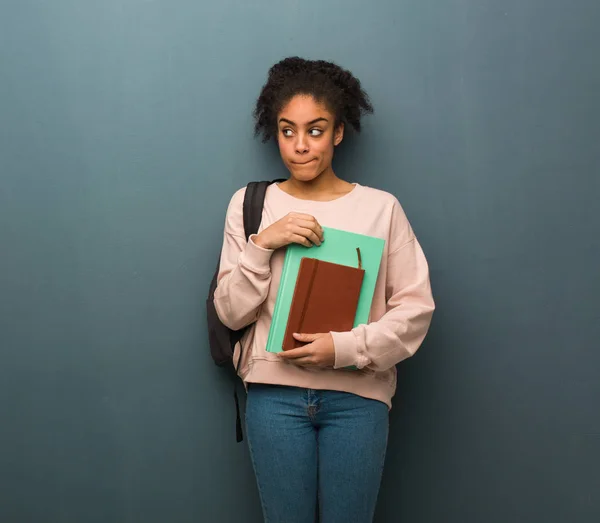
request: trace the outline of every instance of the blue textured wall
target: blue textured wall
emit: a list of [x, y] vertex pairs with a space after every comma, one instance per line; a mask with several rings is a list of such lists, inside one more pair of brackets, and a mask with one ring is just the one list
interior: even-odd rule
[[234, 443], [230, 377], [213, 366], [206, 348], [203, 301], [218, 253], [225, 208], [232, 192], [249, 180], [282, 175], [275, 149], [252, 139], [251, 107], [272, 62], [291, 54], [336, 60], [359, 75], [377, 108], [360, 137], [346, 140], [335, 165], [341, 176], [393, 192], [401, 199], [429, 258], [438, 307], [431, 333], [418, 356], [402, 365], [378, 522], [590, 523], [600, 521], [600, 378], [599, 264], [600, 4], [596, 0], [302, 1], [80, 0], [5, 0], [0, 3], [0, 514], [1, 522], [259, 522], [261, 517], [246, 447]]

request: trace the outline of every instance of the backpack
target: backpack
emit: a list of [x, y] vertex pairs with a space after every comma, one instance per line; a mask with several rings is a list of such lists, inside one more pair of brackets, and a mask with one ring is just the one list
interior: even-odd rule
[[[215, 364], [221, 367], [233, 365], [233, 356], [236, 344], [240, 342], [250, 325], [238, 330], [231, 330], [219, 320], [214, 303], [214, 294], [217, 287], [217, 280], [220, 268], [220, 257], [209, 288], [208, 298], [206, 302], [209, 345], [212, 358]], [[270, 181], [251, 182], [247, 185], [243, 205], [243, 219], [246, 242], [252, 234], [257, 234], [262, 218], [263, 206], [267, 188], [270, 184], [285, 181], [278, 179]], [[234, 391], [234, 397], [236, 409], [236, 438], [238, 443], [243, 440], [242, 428], [236, 380]], [[243, 347], [240, 346], [240, 357], [235, 370], [238, 374]]]

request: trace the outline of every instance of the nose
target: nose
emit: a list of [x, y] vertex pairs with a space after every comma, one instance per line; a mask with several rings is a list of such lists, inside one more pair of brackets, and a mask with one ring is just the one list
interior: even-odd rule
[[308, 141], [306, 137], [303, 133], [298, 133], [297, 138], [296, 145], [295, 149], [298, 154], [305, 154], [307, 153], [309, 149], [308, 145]]

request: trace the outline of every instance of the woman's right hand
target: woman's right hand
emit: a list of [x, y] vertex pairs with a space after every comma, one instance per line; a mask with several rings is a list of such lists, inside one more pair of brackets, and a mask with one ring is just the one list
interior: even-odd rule
[[254, 243], [260, 247], [271, 250], [275, 250], [293, 243], [295, 243], [309, 247], [313, 245], [319, 246], [323, 240], [323, 230], [321, 226], [313, 216], [305, 214], [295, 213], [292, 212], [263, 230], [258, 235], [253, 238]]

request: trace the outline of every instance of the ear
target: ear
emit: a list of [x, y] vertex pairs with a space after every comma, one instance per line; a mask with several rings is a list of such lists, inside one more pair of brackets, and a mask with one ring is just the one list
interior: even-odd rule
[[334, 146], [338, 146], [342, 141], [344, 136], [344, 125], [345, 124], [341, 123], [335, 128], [334, 135]]

